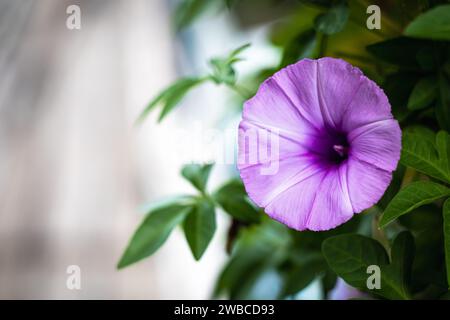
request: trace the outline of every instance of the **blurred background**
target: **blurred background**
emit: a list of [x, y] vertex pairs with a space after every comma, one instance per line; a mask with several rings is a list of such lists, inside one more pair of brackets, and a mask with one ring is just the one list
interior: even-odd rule
[[[190, 92], [178, 109], [159, 125], [155, 113], [138, 127], [135, 122], [141, 111], [155, 95], [179, 77], [206, 73], [210, 57], [227, 55], [230, 51], [246, 43], [252, 43], [242, 56], [247, 59], [238, 63], [239, 78], [247, 77], [246, 84], [252, 90], [274, 70], [301, 57], [300, 53], [316, 46], [309, 35], [311, 48], [304, 47], [302, 30], [309, 28], [318, 11], [308, 6], [298, 9], [299, 0], [249, 0], [241, 1], [209, 0], [0, 0], [0, 299], [39, 299], [203, 299], [211, 297], [215, 281], [226, 259], [226, 236], [230, 221], [225, 215], [218, 214], [218, 230], [201, 261], [195, 262], [180, 230], [175, 230], [161, 249], [151, 257], [120, 271], [116, 270], [116, 265], [130, 237], [142, 218], [146, 204], [173, 194], [192, 193], [193, 189], [179, 174], [180, 167], [190, 161], [214, 160], [215, 140], [201, 136], [200, 143], [189, 135], [200, 127], [200, 135], [214, 132], [236, 132], [242, 98], [227, 88], [208, 83]], [[389, 20], [391, 1], [384, 1], [386, 17], [382, 33], [368, 32], [365, 24], [367, 3], [351, 0], [351, 9], [359, 11], [362, 21], [349, 21], [347, 29], [330, 39], [327, 55], [342, 57], [356, 65], [376, 81], [379, 77], [366, 57], [365, 46], [398, 32], [399, 28]], [[215, 165], [210, 181], [210, 188], [218, 185], [235, 172], [235, 166], [229, 163]], [[78, 5], [81, 10], [81, 30], [71, 30], [66, 27], [69, 5]], [[69, 290], [66, 285], [70, 264], [81, 267], [81, 290]], [[319, 296], [319, 288], [313, 283], [300, 297], [314, 298]], [[180, 11], [182, 1], [199, 3], [202, 10]], [[236, 144], [233, 139], [224, 147], [233, 152]], [[225, 3], [237, 3], [231, 11]], [[249, 81], [256, 72], [258, 81]], [[190, 23], [198, 13], [202, 18]], [[191, 150], [200, 150], [203, 158]]]
[[[141, 126], [134, 125], [137, 116], [155, 94], [182, 74], [193, 74], [205, 68], [205, 60], [213, 54], [224, 54], [245, 42], [254, 41], [255, 60], [241, 65], [244, 72], [262, 61], [269, 65], [277, 58], [277, 52], [266, 48], [262, 31], [232, 29], [229, 14], [213, 14], [183, 33], [176, 33], [170, 16], [176, 1], [158, 0], [0, 0], [0, 298], [17, 299], [94, 298], [197, 299], [210, 297], [214, 282], [225, 258], [225, 231], [229, 222], [223, 218], [218, 221], [218, 231], [203, 259], [195, 263], [180, 230], [176, 230], [165, 245], [151, 258], [118, 272], [115, 267], [132, 233], [142, 218], [142, 205], [170, 194], [193, 191], [179, 175], [179, 168], [187, 160], [177, 156], [178, 150], [171, 144], [179, 135], [180, 130], [190, 130], [195, 119], [207, 127], [215, 127], [226, 103], [231, 98], [227, 91], [206, 86], [189, 95], [180, 110], [159, 126], [152, 116]], [[69, 30], [66, 26], [66, 8], [73, 3], [81, 7], [81, 30]], [[68, 265], [78, 265], [81, 269], [81, 290], [69, 290], [66, 286]], [[212, 183], [230, 170], [230, 166], [218, 166], [212, 174]]]

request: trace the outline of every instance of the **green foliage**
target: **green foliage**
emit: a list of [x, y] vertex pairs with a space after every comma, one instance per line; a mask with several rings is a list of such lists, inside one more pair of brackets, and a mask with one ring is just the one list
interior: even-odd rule
[[[214, 295], [219, 296], [220, 294], [227, 293], [231, 299], [250, 299], [254, 298], [254, 289], [257, 284], [259, 278], [279, 264], [285, 254], [289, 240], [287, 229], [280, 224], [274, 221], [266, 219], [262, 224], [252, 226], [242, 232], [234, 249], [231, 257], [221, 274], [218, 280]], [[278, 292], [273, 292], [264, 297], [259, 297], [269, 299], [278, 297]]]
[[431, 9], [428, 11], [420, 15], [413, 21], [408, 26], [405, 31], [405, 35], [413, 37], [437, 40], [450, 40], [450, 5], [442, 5]]
[[205, 81], [207, 79], [197, 78], [182, 78], [171, 85], [160, 93], [157, 97], [153, 99], [143, 111], [139, 117], [138, 121], [142, 121], [153, 109], [159, 105], [162, 107], [158, 120], [159, 122], [163, 120], [168, 113], [173, 110], [176, 106], [183, 98], [188, 92], [191, 89]]
[[240, 180], [234, 179], [226, 183], [213, 194], [213, 197], [215, 200], [221, 207], [224, 211], [234, 218], [240, 221], [250, 223], [256, 223], [260, 221], [262, 216], [260, 211], [252, 204], [247, 195], [244, 188], [243, 184]]
[[243, 93], [241, 88], [236, 85], [236, 73], [234, 68], [234, 64], [242, 60], [239, 56], [242, 52], [250, 46], [250, 44], [246, 44], [235, 49], [225, 58], [214, 58], [209, 61], [212, 68], [211, 74], [200, 77], [195, 77], [181, 78], [165, 89], [151, 101], [141, 113], [137, 122], [141, 122], [147, 117], [150, 112], [158, 106], [161, 106], [161, 111], [158, 120], [159, 123], [175, 108], [190, 90], [208, 81], [211, 81], [216, 84], [223, 84], [243, 95], [247, 98], [247, 92]]
[[439, 90], [438, 99], [438, 103], [436, 107], [436, 117], [441, 128], [445, 130], [450, 131], [450, 83], [448, 78], [449, 76], [442, 73], [438, 77], [438, 84]]
[[187, 241], [191, 249], [193, 255], [196, 260], [200, 259], [208, 246], [215, 232], [216, 228], [215, 206], [208, 198], [200, 198], [186, 218], [183, 226]]
[[346, 24], [349, 16], [349, 10], [347, 5], [345, 1], [341, 1], [335, 5], [331, 7], [324, 13], [318, 16], [315, 21], [315, 29], [319, 32], [321, 32], [327, 35], [331, 35], [342, 31]]
[[380, 222], [380, 227], [384, 227], [402, 215], [406, 214], [419, 207], [433, 202], [439, 199], [450, 195], [450, 189], [440, 184], [428, 181], [418, 181], [410, 184], [401, 190], [391, 201], [384, 212]]
[[436, 89], [436, 81], [435, 77], [426, 77], [417, 82], [409, 98], [408, 105], [409, 110], [415, 110], [422, 109], [430, 105], [435, 99], [437, 95]]
[[[414, 251], [414, 241], [412, 237], [409, 233], [405, 232], [398, 235], [395, 240], [392, 249], [392, 255], [391, 264], [385, 250], [381, 244], [370, 238], [352, 234], [336, 236], [328, 239], [324, 241], [322, 247], [323, 253], [328, 263], [335, 273], [351, 285], [364, 291], [368, 291], [389, 299], [410, 299], [411, 297], [408, 288], [411, 272], [412, 255]], [[367, 287], [367, 278], [368, 280], [367, 268], [372, 265], [380, 266], [381, 272], [381, 288], [370, 290]]]
[[149, 213], [134, 234], [126, 250], [118, 264], [118, 268], [123, 268], [153, 254], [166, 240], [175, 226], [182, 222], [190, 210], [190, 206], [180, 205], [175, 203], [155, 210]]
[[[240, 179], [232, 177], [215, 190], [208, 190], [207, 184], [213, 165], [186, 165], [180, 174], [196, 188], [195, 194], [173, 197], [147, 207], [148, 213], [132, 238], [117, 267], [122, 268], [151, 255], [161, 246], [178, 224], [182, 227], [194, 259], [199, 260], [206, 251], [216, 230], [216, 213], [225, 213], [231, 221], [226, 240], [229, 256], [216, 284], [215, 296], [239, 299], [292, 299], [311, 283], [320, 282], [324, 299], [335, 285], [338, 277], [367, 294], [370, 298], [393, 299], [445, 299], [449, 297], [450, 275], [450, 86], [449, 5], [436, 6], [443, 1], [390, 2], [389, 7], [380, 2], [383, 17], [381, 30], [367, 30], [366, 25], [366, 6], [359, 2], [335, 0], [264, 1], [254, 0], [226, 1], [182, 0], [175, 13], [177, 28], [182, 30], [213, 7], [224, 9], [240, 27], [255, 27], [268, 22], [270, 43], [282, 53], [279, 62], [255, 72], [254, 76], [242, 80], [236, 69], [236, 63], [242, 60], [241, 55], [249, 45], [244, 45], [221, 57], [208, 60], [209, 72], [203, 75], [182, 78], [170, 85], [151, 101], [141, 114], [140, 121], [155, 109], [159, 109], [159, 122], [175, 109], [191, 90], [207, 82], [227, 87], [247, 100], [254, 93], [262, 81], [280, 69], [301, 59], [333, 56], [347, 60], [361, 69], [369, 77], [379, 83], [388, 97], [395, 118], [399, 121], [402, 131], [402, 149], [400, 162], [389, 187], [379, 202], [338, 228], [326, 232], [294, 231], [270, 219], [250, 200]], [[381, 270], [381, 289], [368, 289], [366, 283], [369, 275], [366, 268], [377, 264]]]
[[189, 26], [213, 5], [214, 5], [218, 2], [215, 0], [182, 0], [176, 9], [175, 14], [175, 22], [177, 30], [181, 30]]
[[182, 176], [186, 179], [198, 190], [204, 194], [206, 186], [213, 164], [201, 165], [195, 164], [191, 164], [183, 167], [181, 171]]
[[[420, 68], [420, 61], [426, 60], [426, 55], [431, 51], [432, 41], [408, 38], [409, 37], [395, 37], [397, 38], [390, 39], [372, 44], [367, 46], [367, 50], [376, 57], [388, 63], [402, 67], [416, 68]], [[404, 53], [408, 51], [408, 55]]]
[[420, 132], [415, 131], [415, 132], [406, 130], [403, 135], [401, 162], [405, 165], [413, 168], [436, 179], [449, 183], [450, 181], [450, 154], [450, 137], [448, 133], [444, 131], [440, 131], [436, 136], [435, 141], [433, 141], [429, 134], [425, 135], [423, 130]]
[[446, 261], [447, 279], [447, 283], [450, 289], [450, 198], [445, 201], [445, 202], [443, 206], [443, 220], [445, 243], [445, 255]]

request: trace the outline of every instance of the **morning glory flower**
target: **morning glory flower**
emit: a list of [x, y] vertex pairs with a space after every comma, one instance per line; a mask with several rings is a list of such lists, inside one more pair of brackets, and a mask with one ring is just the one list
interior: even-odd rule
[[304, 59], [279, 71], [263, 83], [254, 97], [245, 103], [239, 130], [239, 151], [238, 168], [249, 197], [271, 217], [296, 230], [328, 230], [348, 221], [352, 216], [374, 205], [381, 198], [389, 184], [400, 157], [401, 133], [398, 123], [392, 116], [389, 102], [383, 91], [357, 68], [342, 60], [327, 57], [316, 60]]

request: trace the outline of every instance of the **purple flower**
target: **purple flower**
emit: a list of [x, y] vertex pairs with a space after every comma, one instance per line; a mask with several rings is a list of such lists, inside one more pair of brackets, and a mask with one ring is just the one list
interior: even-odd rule
[[400, 156], [401, 142], [401, 132], [397, 121], [393, 118], [387, 97], [375, 83], [363, 75], [361, 71], [343, 60], [331, 58], [322, 58], [318, 60], [304, 59], [279, 71], [261, 85], [256, 95], [245, 103], [242, 120], [239, 127], [239, 153], [238, 168], [249, 197], [271, 217], [297, 230], [328, 230], [348, 221], [352, 216], [372, 206], [380, 199], [390, 182]]
[[346, 284], [344, 280], [342, 278], [338, 278], [335, 287], [330, 291], [329, 295], [329, 299], [332, 300], [339, 300], [360, 299], [365, 299], [369, 298], [369, 296], [363, 292]]

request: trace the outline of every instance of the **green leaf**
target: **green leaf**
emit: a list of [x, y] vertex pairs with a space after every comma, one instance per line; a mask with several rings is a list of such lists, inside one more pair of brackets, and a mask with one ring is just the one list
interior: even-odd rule
[[429, 137], [416, 132], [413, 132], [406, 130], [403, 134], [402, 150], [401, 155], [401, 163], [417, 170], [432, 177], [448, 183], [450, 180], [449, 156], [450, 140], [449, 134], [444, 131], [440, 131], [436, 136], [436, 143], [430, 143]]
[[436, 106], [436, 116], [439, 124], [441, 128], [445, 130], [450, 131], [450, 83], [446, 76], [441, 73], [438, 78], [438, 85], [439, 91], [438, 102]]
[[445, 250], [446, 269], [447, 271], [447, 282], [450, 289], [450, 198], [445, 201], [445, 202], [443, 206], [443, 220], [444, 218], [443, 226], [444, 230]]
[[416, 73], [402, 71], [391, 75], [387, 77], [383, 84], [383, 88], [387, 95], [392, 106], [392, 111], [395, 118], [401, 122], [408, 116], [411, 111], [407, 109], [407, 105], [409, 97], [415, 85], [419, 79]]
[[386, 253], [382, 245], [378, 242], [370, 238], [354, 234], [345, 234], [326, 239], [322, 244], [322, 251], [331, 269], [339, 276], [343, 278], [346, 282], [355, 287], [361, 289], [367, 289], [366, 283], [368, 276], [367, 271], [367, 267], [371, 265], [387, 265], [389, 261]]
[[[408, 231], [404, 231], [397, 235], [391, 249], [391, 264], [385, 267], [381, 267], [382, 279], [382, 293], [386, 298], [397, 299], [411, 299], [410, 289], [411, 277], [415, 248], [414, 239]], [[383, 288], [383, 282], [388, 284], [388, 286]]]
[[433, 8], [424, 13], [420, 15], [409, 24], [404, 33], [406, 35], [412, 37], [428, 39], [439, 40], [450, 40], [450, 5], [442, 5]]
[[234, 85], [236, 81], [236, 73], [233, 66], [236, 62], [243, 60], [238, 55], [248, 48], [251, 44], [245, 44], [235, 49], [225, 58], [219, 58], [217, 57], [210, 60], [210, 64], [213, 70], [211, 77], [214, 82], [218, 84], [222, 84], [223, 83], [229, 85]]
[[[350, 285], [364, 291], [379, 295], [389, 299], [410, 299], [410, 295], [408, 289], [408, 282], [411, 270], [411, 255], [414, 251], [414, 246], [412, 237], [408, 233], [399, 235], [394, 242], [392, 250], [392, 262], [390, 265], [388, 257], [382, 245], [378, 242], [370, 238], [354, 234], [339, 235], [328, 239], [323, 242], [322, 251], [331, 269], [340, 277]], [[372, 265], [376, 265], [380, 267], [381, 275], [381, 288], [369, 290], [367, 287], [367, 279], [371, 275], [367, 273], [367, 268]]]
[[178, 204], [174, 204], [159, 208], [149, 213], [135, 232], [129, 244], [120, 260], [117, 267], [120, 269], [147, 257], [153, 254], [166, 240], [175, 226], [181, 223], [191, 209], [191, 207]]
[[205, 198], [201, 198], [188, 215], [185, 220], [183, 225], [186, 238], [195, 259], [199, 260], [207, 248], [214, 234], [216, 229], [215, 208], [213, 203], [209, 200]]
[[327, 35], [335, 34], [341, 31], [345, 26], [347, 22], [349, 15], [349, 10], [347, 4], [344, 2], [340, 2], [330, 8], [327, 12], [320, 15], [316, 18], [314, 22], [315, 28], [318, 32], [321, 32]]
[[408, 105], [409, 110], [417, 110], [422, 109], [428, 106], [435, 100], [437, 94], [436, 77], [426, 77], [417, 82], [409, 98]]
[[267, 219], [263, 223], [249, 227], [241, 232], [234, 250], [230, 259], [221, 273], [216, 285], [214, 295], [216, 297], [222, 293], [227, 293], [231, 299], [253, 299], [254, 288], [258, 281], [268, 270], [272, 270], [275, 267], [284, 259], [289, 238], [287, 228], [273, 220]]
[[204, 12], [208, 9], [208, 7], [215, 1], [207, 0], [183, 0], [176, 9], [175, 14], [175, 20], [178, 31], [188, 26], [200, 16]]
[[382, 229], [399, 217], [419, 207], [433, 202], [443, 197], [450, 195], [450, 189], [442, 185], [428, 181], [418, 181], [410, 184], [403, 188], [399, 192], [388, 205], [381, 218], [379, 224]]
[[238, 57], [238, 55], [250, 47], [252, 45], [249, 43], [247, 43], [235, 49], [231, 52], [229, 56], [229, 60], [233, 59], [234, 58]]
[[[425, 40], [413, 39], [406, 37], [399, 37], [390, 39], [369, 45], [366, 49], [374, 56], [386, 62], [400, 66], [407, 67], [420, 67], [419, 58], [422, 62], [425, 51], [423, 49], [431, 46], [433, 42]], [[408, 51], [408, 55], [404, 53]]]
[[190, 182], [196, 188], [203, 193], [205, 192], [207, 183], [213, 164], [200, 165], [198, 164], [188, 164], [183, 167], [181, 172], [182, 176]]
[[165, 101], [163, 101], [163, 106], [157, 122], [160, 122], [166, 117], [168, 113], [172, 111], [188, 92], [192, 88], [205, 81], [205, 79], [201, 78], [186, 78], [177, 81], [171, 88], [165, 97]]
[[213, 198], [219, 203], [223, 210], [238, 220], [251, 223], [256, 223], [260, 221], [262, 216], [258, 210], [250, 201], [245, 191], [245, 188], [240, 180], [235, 179], [228, 182], [219, 189], [214, 193]]
[[311, 57], [317, 44], [317, 39], [315, 31], [310, 29], [301, 33], [297, 36], [284, 47], [282, 59], [280, 64], [280, 68], [284, 67], [290, 64], [294, 63], [303, 58]]
[[217, 58], [214, 58], [210, 60], [210, 64], [213, 70], [213, 72], [212, 76], [214, 81], [218, 84], [224, 83], [229, 85], [233, 85], [236, 81], [236, 73], [234, 69], [228, 60], [225, 60]]
[[309, 285], [318, 275], [324, 272], [327, 268], [326, 262], [321, 254], [313, 253], [315, 254], [306, 255], [301, 263], [294, 265], [287, 273], [284, 283], [283, 289], [281, 293], [281, 297], [295, 294], [299, 292]]
[[201, 78], [183, 78], [178, 80], [174, 83], [162, 91], [157, 97], [153, 99], [141, 113], [137, 121], [138, 122], [142, 122], [146, 118], [149, 113], [159, 105], [162, 105], [162, 110], [159, 117], [158, 121], [161, 121], [181, 100], [185, 96], [189, 90], [198, 85], [207, 79]]

